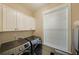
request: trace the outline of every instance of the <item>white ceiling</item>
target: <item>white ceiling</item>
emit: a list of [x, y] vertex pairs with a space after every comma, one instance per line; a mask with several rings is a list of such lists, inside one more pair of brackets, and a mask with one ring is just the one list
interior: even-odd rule
[[45, 6], [49, 3], [28, 3], [24, 4], [21, 5], [23, 5], [27, 7], [27, 6], [31, 8], [32, 10], [36, 10], [40, 8], [41, 7]]

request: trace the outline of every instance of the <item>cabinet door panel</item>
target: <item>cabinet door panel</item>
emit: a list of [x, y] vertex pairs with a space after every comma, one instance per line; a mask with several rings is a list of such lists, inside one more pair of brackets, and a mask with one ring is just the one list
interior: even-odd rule
[[33, 30], [35, 30], [35, 20], [33, 18], [27, 17], [28, 18], [27, 21], [28, 19], [28, 24], [27, 25], [28, 29]]
[[23, 28], [23, 15], [19, 12], [17, 12], [17, 29], [20, 30]]
[[11, 8], [7, 7], [6, 7], [4, 8], [3, 9], [3, 30], [6, 31], [14, 31], [16, 27], [16, 11]]
[[7, 8], [7, 25], [6, 25], [9, 31], [10, 30], [12, 30], [10, 31], [15, 30], [16, 26], [16, 11], [10, 8]]
[[7, 30], [6, 26], [7, 22], [6, 23], [7, 19], [6, 21], [7, 17], [6, 18], [7, 10], [7, 9], [4, 5], [3, 7], [3, 31], [6, 31]]
[[30, 17], [25, 15], [25, 14], [18, 12], [17, 13], [17, 26], [18, 30], [31, 30], [35, 29], [35, 24], [34, 20]]
[[0, 4], [0, 33], [2, 30], [2, 6]]

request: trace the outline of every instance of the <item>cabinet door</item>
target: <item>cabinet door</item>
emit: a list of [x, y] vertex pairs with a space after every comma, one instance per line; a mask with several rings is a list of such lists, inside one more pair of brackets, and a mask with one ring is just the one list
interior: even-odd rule
[[5, 6], [4, 8], [3, 6], [3, 31], [14, 31], [16, 27], [16, 11], [11, 8]]
[[18, 12], [17, 13], [17, 29], [20, 30], [34, 30], [35, 28], [35, 24], [34, 20], [30, 17], [29, 17], [22, 13]]
[[17, 30], [22, 30], [24, 28], [23, 23], [23, 15], [19, 12], [17, 10]]
[[31, 17], [27, 17], [28, 19], [28, 23], [29, 29], [34, 30], [35, 30], [35, 19]]
[[2, 30], [2, 6], [0, 4], [0, 33]]

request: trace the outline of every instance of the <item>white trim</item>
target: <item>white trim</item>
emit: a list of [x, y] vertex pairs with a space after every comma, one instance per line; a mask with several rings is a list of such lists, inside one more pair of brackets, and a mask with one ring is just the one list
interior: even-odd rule
[[51, 9], [47, 10], [41, 13], [43, 14], [43, 15], [48, 13], [52, 11], [54, 11], [61, 8], [66, 7], [69, 5], [67, 4], [64, 4], [57, 6]]
[[[69, 53], [73, 54], [72, 51], [72, 37], [71, 34], [72, 36], [71, 32], [72, 33], [71, 29], [72, 31], [72, 27], [71, 23], [72, 25], [71, 21], [72, 23], [71, 18], [71, 4], [68, 4], [68, 40], [69, 40], [68, 44], [70, 44], [68, 46], [69, 50], [68, 48], [69, 52]], [[71, 49], [70, 47], [71, 45]]]

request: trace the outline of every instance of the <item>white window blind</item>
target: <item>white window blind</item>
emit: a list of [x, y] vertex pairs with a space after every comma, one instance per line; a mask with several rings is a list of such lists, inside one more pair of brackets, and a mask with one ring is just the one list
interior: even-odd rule
[[44, 44], [51, 47], [64, 51], [68, 52], [68, 8], [66, 7], [61, 7], [63, 8], [59, 8], [51, 11], [43, 15], [44, 16], [44, 20], [43, 21], [44, 23], [43, 22], [44, 27]]

